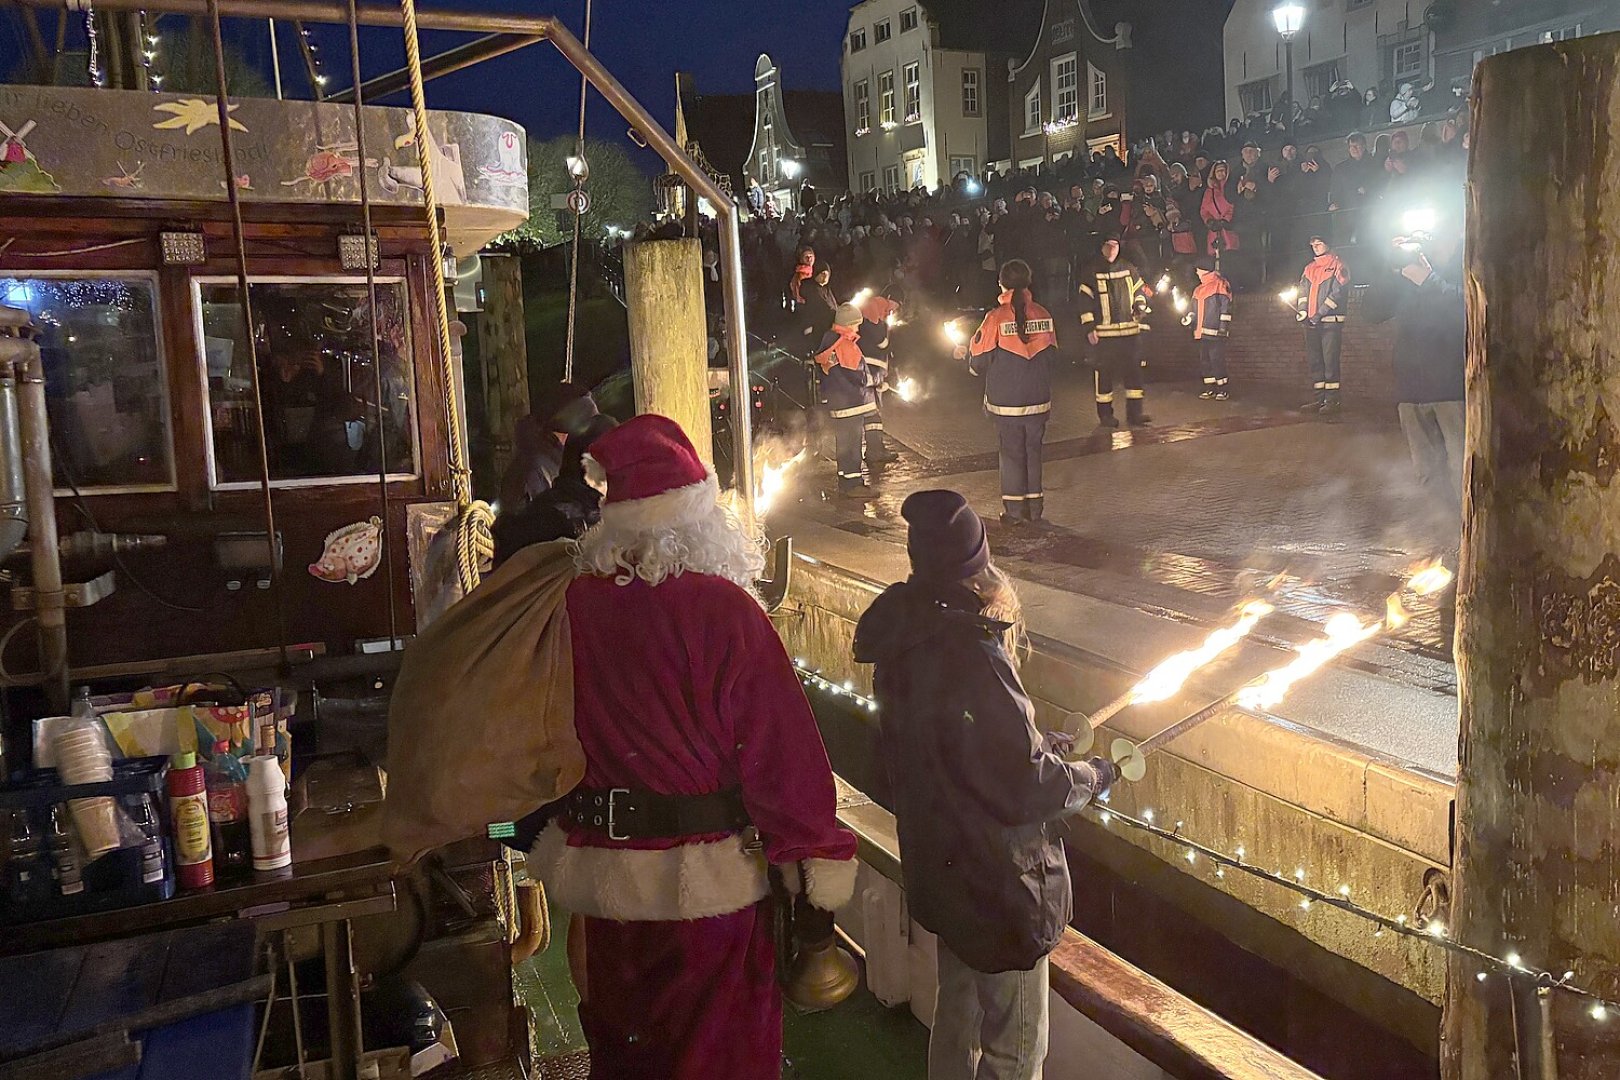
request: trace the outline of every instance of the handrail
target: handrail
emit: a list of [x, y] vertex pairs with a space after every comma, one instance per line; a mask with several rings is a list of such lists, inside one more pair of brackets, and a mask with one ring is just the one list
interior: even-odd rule
[[[732, 378], [736, 385], [749, 385], [747, 341], [738, 206], [624, 87], [555, 16], [419, 8], [414, 15], [419, 29], [488, 34], [515, 34], [550, 41], [685, 182], [696, 194], [708, 200], [719, 220], [724, 307]], [[351, 13], [345, 0], [218, 0], [213, 9], [207, 0], [100, 0], [103, 11], [176, 13], [205, 19], [216, 9], [221, 16], [256, 19], [267, 18], [347, 25]], [[752, 520], [755, 494], [751, 426], [733, 425], [736, 495], [745, 516]], [[400, 8], [392, 3], [372, 2], [357, 5], [355, 16], [359, 24], [403, 28], [404, 20]], [[59, 9], [62, 0], [17, 0], [28, 7]]]

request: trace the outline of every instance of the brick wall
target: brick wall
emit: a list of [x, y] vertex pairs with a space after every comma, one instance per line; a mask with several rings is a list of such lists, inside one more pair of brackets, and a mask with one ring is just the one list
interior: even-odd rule
[[[1229, 373], [1236, 389], [1252, 386], [1308, 397], [1312, 386], [1304, 354], [1303, 329], [1292, 312], [1272, 292], [1258, 292], [1236, 297], [1233, 330], [1227, 353]], [[1395, 399], [1392, 364], [1393, 324], [1373, 325], [1360, 318], [1363, 289], [1354, 290], [1345, 330], [1341, 367], [1342, 392], [1347, 401], [1389, 403]], [[1172, 310], [1167, 321], [1161, 309], [1154, 312], [1161, 324], [1144, 341], [1143, 356], [1148, 362], [1148, 379], [1158, 381], [1199, 379], [1198, 351], [1188, 328], [1181, 327]]]

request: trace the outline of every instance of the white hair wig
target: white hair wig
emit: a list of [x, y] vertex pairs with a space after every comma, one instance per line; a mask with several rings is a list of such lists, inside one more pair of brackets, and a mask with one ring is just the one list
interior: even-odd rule
[[611, 578], [618, 584], [627, 585], [638, 579], [654, 585], [687, 572], [723, 577], [753, 594], [765, 566], [764, 541], [721, 499], [717, 481], [712, 472], [704, 481], [648, 499], [603, 504], [601, 520], [575, 542], [574, 561], [582, 573]]

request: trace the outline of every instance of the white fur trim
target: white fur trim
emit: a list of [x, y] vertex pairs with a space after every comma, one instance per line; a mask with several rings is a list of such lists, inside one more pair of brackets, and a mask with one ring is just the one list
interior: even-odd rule
[[643, 498], [616, 502], [604, 501], [601, 507], [601, 522], [617, 531], [636, 532], [666, 527], [712, 512], [720, 497], [717, 477], [710, 471], [703, 481]]
[[[856, 878], [858, 859], [837, 860], [814, 858], [803, 861], [804, 874], [808, 887], [808, 898], [813, 906], [825, 911], [834, 912], [852, 900]], [[783, 879], [788, 891], [796, 895], [800, 893], [801, 887], [796, 873], [784, 872]]]
[[623, 921], [673, 921], [711, 917], [743, 910], [769, 894], [764, 855], [745, 850], [740, 835], [709, 843], [690, 843], [664, 850], [641, 850], [567, 845], [566, 832], [553, 821], [539, 834], [527, 860], [528, 873], [539, 879], [560, 906], [579, 915]]

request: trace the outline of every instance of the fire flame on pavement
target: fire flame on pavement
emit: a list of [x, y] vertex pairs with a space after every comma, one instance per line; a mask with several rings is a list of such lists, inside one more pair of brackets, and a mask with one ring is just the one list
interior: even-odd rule
[[809, 451], [807, 446], [790, 458], [776, 465], [765, 462], [758, 467], [757, 492], [755, 502], [756, 514], [762, 516], [769, 512], [774, 502], [784, 489], [790, 472], [808, 456]]
[[1268, 709], [1279, 703], [1296, 683], [1312, 674], [1333, 658], [1384, 630], [1394, 630], [1405, 624], [1410, 617], [1401, 601], [1402, 592], [1424, 597], [1439, 592], [1449, 584], [1453, 575], [1436, 559], [1418, 567], [1397, 591], [1387, 597], [1385, 619], [1364, 621], [1350, 612], [1340, 612], [1331, 617], [1324, 626], [1324, 636], [1297, 648], [1298, 657], [1284, 667], [1268, 672], [1238, 691], [1234, 699], [1240, 707], [1255, 709]]
[[905, 376], [898, 379], [891, 389], [901, 401], [910, 402], [917, 400], [919, 388], [915, 379], [909, 376]]
[[1171, 656], [1157, 665], [1132, 688], [1128, 700], [1131, 705], [1163, 701], [1174, 695], [1194, 672], [1215, 659], [1249, 634], [1262, 618], [1274, 610], [1270, 603], [1256, 599], [1245, 604], [1240, 610], [1240, 617], [1234, 624], [1214, 630], [1198, 647]]

